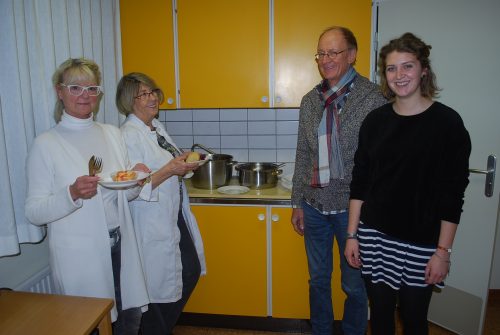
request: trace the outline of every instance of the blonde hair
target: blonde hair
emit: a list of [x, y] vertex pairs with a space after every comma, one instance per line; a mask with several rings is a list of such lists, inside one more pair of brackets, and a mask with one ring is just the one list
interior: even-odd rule
[[133, 107], [134, 105], [134, 101], [139, 92], [140, 86], [142, 84], [154, 90], [159, 89], [158, 95], [159, 103], [163, 103], [164, 95], [161, 89], [157, 85], [154, 80], [145, 74], [137, 72], [133, 72], [126, 75], [121, 78], [118, 84], [116, 94], [116, 105], [120, 113], [126, 116], [134, 113]]
[[[101, 73], [98, 66], [94, 61], [83, 58], [70, 58], [60, 65], [52, 76], [52, 81], [55, 89], [61, 84], [72, 84], [81, 81], [93, 81], [96, 85], [100, 85], [101, 79]], [[61, 119], [63, 113], [64, 107], [63, 101], [57, 97], [54, 112], [55, 121], [58, 123]], [[98, 103], [94, 112], [94, 115], [98, 112]], [[99, 102], [102, 97], [102, 92], [99, 96]]]

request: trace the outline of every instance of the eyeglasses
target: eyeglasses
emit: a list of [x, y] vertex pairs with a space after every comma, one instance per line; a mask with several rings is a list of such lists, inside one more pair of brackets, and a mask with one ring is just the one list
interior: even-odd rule
[[97, 96], [102, 93], [102, 87], [100, 86], [91, 86], [69, 85], [61, 83], [60, 85], [67, 88], [70, 94], [74, 96], [78, 96], [82, 95], [85, 90], [89, 96]]
[[153, 94], [157, 98], [161, 91], [160, 89], [154, 89], [148, 92], [145, 92], [135, 97], [136, 99], [145, 100], [149, 99]]
[[334, 59], [340, 54], [348, 50], [348, 48], [341, 51], [332, 51], [332, 50], [325, 52], [327, 53], [322, 52], [315, 54], [315, 59], [317, 60], [324, 59], [327, 55], [329, 59]]

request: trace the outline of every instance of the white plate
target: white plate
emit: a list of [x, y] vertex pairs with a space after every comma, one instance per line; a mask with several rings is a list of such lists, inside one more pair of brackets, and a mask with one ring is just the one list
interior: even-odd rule
[[115, 174], [116, 172], [111, 173], [108, 177], [104, 177], [100, 175], [101, 179], [99, 180], [99, 184], [104, 187], [106, 188], [115, 189], [121, 189], [128, 188], [137, 184], [137, 182], [146, 178], [151, 175], [148, 173], [140, 171], [136, 171], [137, 174], [136, 179], [132, 180], [122, 181], [113, 181], [111, 175]]
[[236, 185], [232, 186], [225, 186], [217, 188], [217, 192], [224, 194], [235, 195], [243, 194], [249, 192], [250, 190], [249, 188], [244, 186], [239, 186]]
[[[197, 161], [189, 162], [189, 164], [193, 163], [197, 163], [199, 167], [200, 166], [204, 165], [209, 159], [208, 160], [209, 156], [207, 155], [206, 154], [205, 159]], [[192, 177], [194, 173], [195, 172], [191, 171], [187, 173], [183, 176], [183, 178], [188, 179]]]
[[190, 172], [186, 173], [183, 177], [184, 179], [188, 179], [192, 177], [194, 174], [191, 170]]

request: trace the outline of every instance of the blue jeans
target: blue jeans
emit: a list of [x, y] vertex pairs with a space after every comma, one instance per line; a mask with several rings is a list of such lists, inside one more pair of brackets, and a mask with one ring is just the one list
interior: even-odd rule
[[142, 314], [141, 308], [138, 307], [122, 310], [120, 277], [121, 275], [121, 242], [119, 238], [117, 243], [111, 248], [112, 264], [115, 292], [116, 306], [118, 314], [117, 320], [112, 325], [113, 335], [136, 335], [139, 333]]
[[331, 289], [331, 279], [333, 268], [333, 246], [335, 237], [339, 246], [340, 258], [341, 280], [342, 288], [347, 297], [344, 303], [344, 313], [342, 323], [342, 328], [345, 335], [365, 334], [367, 325], [368, 311], [368, 304], [366, 292], [360, 270], [350, 267], [343, 254], [345, 247], [348, 219], [348, 213], [344, 213], [327, 215], [323, 214], [303, 201], [304, 223], [304, 238], [309, 270], [309, 296], [312, 330], [314, 335], [331, 335], [334, 320]]

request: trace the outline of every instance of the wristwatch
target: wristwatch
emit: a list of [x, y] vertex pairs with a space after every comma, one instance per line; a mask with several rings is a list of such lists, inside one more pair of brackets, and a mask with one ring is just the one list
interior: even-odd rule
[[346, 237], [346, 239], [353, 239], [357, 240], [358, 238], [358, 237], [357, 233], [351, 233], [347, 232]]

